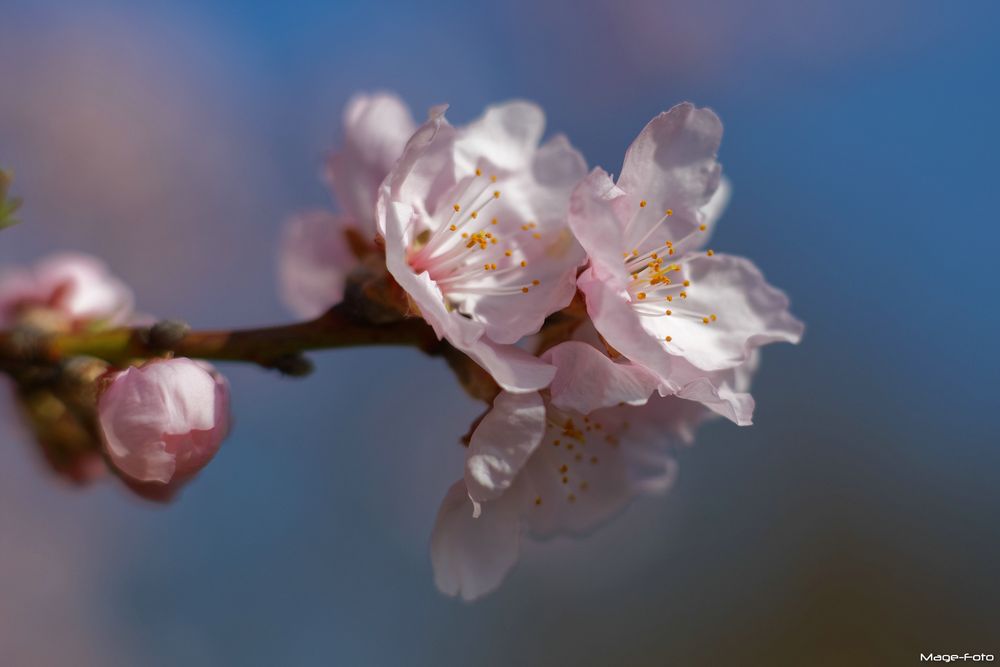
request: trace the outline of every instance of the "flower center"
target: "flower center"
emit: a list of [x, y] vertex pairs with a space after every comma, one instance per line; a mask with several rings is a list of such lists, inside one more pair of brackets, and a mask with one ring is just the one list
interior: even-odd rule
[[[547, 416], [547, 428], [542, 444], [542, 451], [546, 473], [555, 477], [555, 483], [545, 488], [561, 490], [562, 501], [572, 504], [578, 500], [578, 494], [584, 494], [590, 491], [591, 483], [600, 481], [599, 467], [603, 458], [610, 455], [605, 449], [617, 450], [620, 442], [617, 434], [608, 432], [603, 423], [593, 418], [584, 416], [575, 418], [549, 406]], [[543, 495], [539, 495], [533, 500], [536, 507], [544, 503]], [[627, 429], [628, 422], [619, 425], [621, 431]]]
[[[697, 312], [686, 305], [692, 283], [684, 274], [682, 260], [672, 260], [677, 252], [675, 246], [680, 246], [696, 234], [707, 230], [707, 226], [702, 224], [678, 241], [650, 242], [650, 236], [673, 215], [673, 210], [668, 208], [623, 254], [625, 269], [629, 275], [628, 291], [632, 308], [642, 317], [666, 318], [677, 317], [692, 319], [708, 325], [718, 320], [717, 314]], [[625, 227], [625, 237], [628, 241], [642, 217], [647, 217], [647, 200], [641, 200], [637, 212]], [[663, 335], [663, 342], [670, 343], [674, 338], [669, 332]], [[712, 256], [714, 251], [708, 250], [707, 255]], [[656, 327], [659, 332], [664, 327]]]
[[481, 169], [457, 186], [453, 204], [431, 215], [425, 230], [415, 236], [408, 251], [408, 262], [415, 272], [428, 272], [447, 298], [459, 301], [486, 295], [507, 295], [526, 294], [541, 281], [527, 277], [528, 258], [527, 245], [542, 238], [535, 222], [510, 222], [507, 215], [491, 215], [501, 197], [503, 184], [496, 175], [484, 176]]

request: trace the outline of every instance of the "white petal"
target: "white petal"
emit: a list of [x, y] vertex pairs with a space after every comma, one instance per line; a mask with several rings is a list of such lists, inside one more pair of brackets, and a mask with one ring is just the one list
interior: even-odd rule
[[732, 195], [732, 187], [730, 181], [722, 175], [717, 189], [709, 201], [701, 210], [702, 223], [706, 229], [702, 232], [694, 235], [689, 243], [675, 246], [678, 250], [703, 248], [711, 238], [721, 217], [728, 206]]
[[480, 164], [479, 159], [485, 159], [500, 170], [513, 171], [528, 167], [541, 139], [545, 124], [544, 112], [535, 104], [524, 101], [512, 101], [487, 108], [482, 117], [462, 129], [455, 146], [456, 168], [465, 172], [473, 171]]
[[568, 341], [555, 346], [543, 354], [543, 359], [553, 364], [558, 369], [550, 388], [553, 405], [561, 409], [574, 411], [580, 414], [588, 414], [594, 410], [623, 404], [640, 405], [646, 402], [658, 384], [656, 376], [639, 366], [628, 362], [616, 363], [604, 353], [585, 343], [576, 341]]
[[[671, 317], [669, 324], [672, 341], [669, 347], [671, 353], [683, 357], [699, 368], [706, 370], [718, 370], [735, 367], [747, 361], [753, 349], [772, 342], [799, 342], [804, 326], [788, 312], [789, 302], [784, 293], [768, 284], [753, 263], [741, 257], [717, 254], [710, 257], [702, 254], [680, 258], [692, 285], [687, 290], [688, 297], [682, 304], [677, 300], [677, 309], [703, 316], [717, 315], [717, 320], [706, 325], [698, 318]], [[657, 326], [656, 335], [660, 333], [664, 318], [654, 322], [649, 318], [643, 318], [645, 326]]]
[[473, 504], [467, 494], [464, 481], [460, 480], [449, 489], [440, 507], [431, 536], [431, 558], [437, 587], [444, 594], [454, 596], [459, 595], [465, 600], [472, 600], [495, 590], [509, 571], [517, 562], [520, 538], [519, 497], [509, 494], [485, 506], [483, 513], [477, 518], [473, 518]]
[[546, 412], [541, 396], [536, 392], [517, 394], [502, 392], [496, 398], [492, 408], [481, 421], [472, 436], [466, 456], [465, 480], [470, 498], [479, 502], [494, 500], [509, 489], [518, 473], [539, 444], [546, 428], [545, 416]]
[[595, 266], [583, 272], [578, 280], [578, 287], [585, 293], [588, 312], [596, 328], [612, 347], [631, 361], [644, 367], [661, 378], [670, 377], [672, 359], [659, 339], [644, 328], [643, 323], [627, 300], [624, 287], [611, 278], [601, 279], [595, 275]]
[[556, 369], [538, 358], [513, 345], [499, 345], [483, 336], [475, 344], [460, 348], [482, 367], [489, 372], [500, 387], [509, 392], [518, 393], [537, 391], [548, 386], [554, 377]]

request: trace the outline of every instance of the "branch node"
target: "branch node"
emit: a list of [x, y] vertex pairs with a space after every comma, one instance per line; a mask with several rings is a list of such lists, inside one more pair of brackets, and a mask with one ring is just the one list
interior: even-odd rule
[[277, 358], [268, 365], [284, 375], [291, 377], [304, 377], [310, 375], [314, 369], [314, 365], [310, 359], [299, 353], [292, 353]]
[[172, 351], [187, 335], [191, 331], [191, 327], [185, 322], [178, 320], [162, 320], [151, 326], [145, 336], [145, 342], [151, 348], [157, 351]]

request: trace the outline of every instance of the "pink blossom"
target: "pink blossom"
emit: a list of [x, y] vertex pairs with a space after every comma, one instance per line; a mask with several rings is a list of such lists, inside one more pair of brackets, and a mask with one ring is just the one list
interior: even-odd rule
[[408, 294], [415, 310], [444, 338], [482, 365], [504, 389], [529, 392], [547, 385], [555, 370], [512, 344], [539, 330], [546, 316], [568, 305], [575, 292], [575, 276], [585, 256], [565, 224], [569, 193], [587, 170], [582, 156], [560, 135], [539, 146], [544, 129], [544, 113], [528, 102], [511, 102], [488, 108], [482, 117], [465, 127], [455, 128], [444, 118], [444, 106], [432, 110], [428, 121], [412, 136], [403, 155], [382, 186], [378, 209], [378, 225], [385, 238], [387, 269]]
[[713, 112], [683, 103], [653, 119], [630, 146], [617, 184], [602, 169], [595, 169], [574, 191], [569, 218], [570, 225], [589, 257], [591, 265], [579, 278], [578, 285], [586, 298], [588, 312], [601, 335], [617, 352], [656, 375], [661, 395], [680, 393], [686, 386], [698, 392], [712, 392], [713, 372], [728, 372], [747, 363], [756, 348], [773, 341], [799, 342], [804, 326], [789, 313], [786, 295], [769, 285], [750, 260], [701, 250], [728, 197], [728, 187], [720, 187], [720, 167], [715, 158], [723, 128]]
[[140, 367], [131, 367], [112, 376], [98, 398], [98, 416], [105, 449], [110, 461], [129, 483], [146, 485], [146, 490], [171, 492], [195, 475], [213, 458], [229, 430], [230, 422], [228, 382], [208, 364], [184, 358], [152, 361]]
[[375, 209], [378, 187], [400, 156], [407, 141], [416, 127], [408, 108], [397, 96], [390, 93], [358, 94], [348, 102], [343, 115], [343, 148], [331, 155], [326, 167], [325, 178], [335, 194], [342, 212], [338, 214], [316, 211], [295, 215], [285, 223], [279, 257], [279, 281], [282, 298], [291, 310], [302, 317], [315, 317], [342, 300], [346, 276], [368, 254], [375, 253]]
[[29, 268], [23, 267], [8, 268], [0, 272], [0, 327], [10, 327], [32, 311], [43, 311], [70, 328], [96, 324], [111, 326], [125, 323], [132, 316], [133, 298], [131, 290], [110, 272], [107, 266], [100, 260], [91, 256], [77, 253], [63, 253], [48, 256]]
[[[470, 600], [494, 590], [517, 561], [520, 541], [525, 532], [535, 537], [585, 534], [624, 508], [636, 496], [666, 492], [677, 474], [672, 448], [691, 441], [695, 427], [712, 414], [696, 402], [650, 395], [657, 384], [644, 369], [628, 364], [616, 364], [583, 342], [567, 342], [555, 347], [548, 357], [559, 368], [552, 388], [563, 388], [559, 393], [501, 393], [473, 432], [467, 453], [464, 478], [451, 487], [440, 508], [432, 536], [431, 551], [437, 585], [445, 593]], [[583, 348], [593, 350], [593, 358]]]
[[399, 97], [390, 93], [378, 92], [371, 94], [358, 94], [351, 98], [343, 113], [344, 144], [342, 149], [333, 153], [327, 164], [326, 177], [345, 215], [352, 220], [365, 239], [373, 239], [376, 231], [375, 210], [379, 186], [400, 157], [409, 139], [417, 127], [408, 108]]
[[309, 318], [318, 316], [342, 300], [348, 272], [359, 263], [359, 259], [352, 251], [348, 236], [355, 228], [350, 218], [321, 211], [311, 211], [296, 215], [285, 222], [279, 257], [279, 283], [283, 301], [296, 315]]

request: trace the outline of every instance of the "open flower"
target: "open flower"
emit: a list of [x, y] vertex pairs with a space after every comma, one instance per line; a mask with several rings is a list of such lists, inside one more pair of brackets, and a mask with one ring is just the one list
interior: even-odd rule
[[111, 273], [102, 261], [91, 256], [78, 253], [64, 253], [48, 256], [29, 268], [19, 267], [6, 269], [0, 273], [0, 327], [9, 327], [29, 320], [47, 327], [70, 330], [99, 325], [113, 326], [125, 323], [132, 317], [133, 296], [131, 290]]
[[162, 498], [168, 496], [193, 477], [213, 458], [228, 433], [230, 424], [229, 390], [227, 381], [208, 364], [184, 358], [151, 361], [140, 367], [132, 367], [111, 376], [98, 397], [98, 419], [106, 453], [111, 463], [142, 494]]
[[566, 225], [566, 213], [571, 189], [586, 173], [585, 161], [564, 137], [558, 135], [539, 147], [544, 128], [544, 114], [537, 106], [524, 102], [512, 102], [488, 108], [482, 117], [464, 128], [453, 128], [444, 117], [444, 107], [436, 108], [407, 144], [405, 152], [382, 186], [378, 209], [378, 223], [385, 240], [387, 266], [416, 309], [438, 334], [478, 362], [505, 390], [530, 391], [546, 386], [555, 370], [513, 345], [522, 337], [537, 332], [548, 315], [567, 305], [575, 292], [576, 271], [585, 257]]
[[374, 240], [376, 235], [375, 210], [378, 187], [398, 159], [416, 126], [408, 109], [398, 97], [389, 93], [358, 94], [348, 102], [343, 115], [343, 148], [330, 156], [324, 177], [334, 192], [341, 209], [339, 215], [323, 211], [313, 211], [293, 216], [285, 224], [279, 257], [279, 279], [283, 300], [297, 314], [304, 317], [317, 316], [343, 299], [346, 275], [367, 256], [377, 252]]
[[649, 397], [657, 383], [646, 370], [630, 364], [616, 364], [586, 343], [573, 341], [557, 345], [546, 356], [558, 369], [551, 393], [501, 393], [472, 434], [467, 453], [464, 478], [451, 487], [440, 508], [432, 536], [431, 551], [437, 585], [444, 593], [473, 599], [494, 590], [517, 561], [521, 536], [525, 531], [536, 537], [585, 534], [624, 508], [636, 496], [667, 491], [677, 474], [673, 446], [691, 441], [695, 427], [711, 414], [698, 403], [671, 397]]
[[734, 369], [746, 363], [756, 348], [774, 341], [798, 342], [804, 326], [789, 314], [786, 295], [768, 284], [749, 260], [702, 250], [706, 237], [722, 209], [727, 192], [720, 195], [720, 167], [715, 158], [723, 128], [713, 112], [683, 103], [653, 119], [630, 146], [617, 184], [603, 170], [595, 169], [574, 191], [569, 218], [571, 227], [588, 254], [591, 265], [579, 278], [578, 286], [585, 295], [589, 313], [598, 331], [613, 349], [657, 376], [661, 394], [673, 394], [712, 372]]

